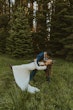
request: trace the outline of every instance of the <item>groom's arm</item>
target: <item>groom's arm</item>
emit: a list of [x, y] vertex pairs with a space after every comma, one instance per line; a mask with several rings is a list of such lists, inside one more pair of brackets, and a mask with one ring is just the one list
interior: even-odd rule
[[41, 52], [41, 53], [37, 55], [36, 60], [36, 61], [39, 66], [39, 61], [43, 60], [44, 58], [44, 52]]

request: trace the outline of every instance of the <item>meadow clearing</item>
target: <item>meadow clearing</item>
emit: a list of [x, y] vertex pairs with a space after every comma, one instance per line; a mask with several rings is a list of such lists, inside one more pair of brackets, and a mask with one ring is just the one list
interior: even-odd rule
[[73, 110], [73, 64], [72, 62], [68, 62], [64, 60], [60, 59], [56, 59], [56, 61], [53, 66], [52, 71], [51, 79], [50, 83], [47, 82], [45, 78], [45, 73], [42, 71], [38, 71], [37, 75], [35, 77], [35, 81], [31, 81], [30, 83], [35, 86], [39, 88], [40, 88], [40, 92], [35, 94], [31, 94], [25, 91], [23, 93], [20, 89], [16, 84], [11, 70], [9, 66], [9, 64], [15, 65], [18, 64], [29, 63], [30, 61], [22, 59], [17, 59], [9, 58], [6, 56], [2, 56], [1, 54], [0, 59], [0, 110]]

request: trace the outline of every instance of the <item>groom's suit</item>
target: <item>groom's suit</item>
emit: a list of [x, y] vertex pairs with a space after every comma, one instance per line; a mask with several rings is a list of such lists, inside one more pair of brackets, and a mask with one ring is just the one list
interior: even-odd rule
[[[38, 65], [39, 65], [38, 62], [42, 60], [44, 60], [44, 52], [41, 52], [41, 53], [37, 55], [36, 60]], [[32, 80], [35, 75], [37, 71], [38, 70], [33, 70], [30, 74], [30, 80]]]

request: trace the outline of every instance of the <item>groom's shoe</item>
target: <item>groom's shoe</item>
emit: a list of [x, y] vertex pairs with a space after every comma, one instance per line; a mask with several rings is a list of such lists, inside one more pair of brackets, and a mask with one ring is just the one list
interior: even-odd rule
[[30, 81], [33, 80], [33, 79], [36, 74], [37, 70], [36, 69], [34, 70], [30, 73]]
[[46, 81], [50, 82], [50, 77], [46, 77]]
[[12, 71], [12, 65], [10, 63], [9, 66], [11, 69]]

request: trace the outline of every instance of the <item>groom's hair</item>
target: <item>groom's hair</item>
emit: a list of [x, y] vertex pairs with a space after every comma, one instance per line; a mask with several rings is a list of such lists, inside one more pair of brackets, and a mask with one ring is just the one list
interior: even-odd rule
[[51, 51], [47, 51], [47, 55], [51, 57], [53, 56], [52, 52]]

